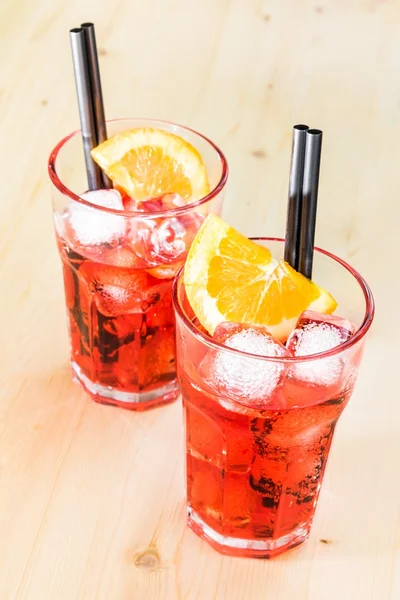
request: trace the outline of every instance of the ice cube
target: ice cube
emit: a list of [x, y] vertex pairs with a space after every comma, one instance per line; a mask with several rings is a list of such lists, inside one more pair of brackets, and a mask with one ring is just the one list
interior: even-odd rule
[[[338, 346], [350, 338], [353, 334], [355, 329], [352, 323], [345, 319], [334, 315], [327, 315], [311, 311], [305, 311], [300, 316], [295, 328], [290, 335], [287, 341], [286, 348], [295, 356], [305, 356], [325, 352]], [[331, 385], [338, 381], [343, 369], [343, 361], [340, 355], [312, 360], [307, 363], [298, 364], [294, 368], [293, 376], [318, 385]]]
[[[266, 361], [253, 357], [221, 351], [216, 352], [210, 361], [210, 356], [206, 356], [201, 369], [209, 386], [216, 389], [220, 394], [229, 396], [239, 403], [256, 408], [262, 408], [268, 401], [281, 380], [285, 367], [283, 363], [278, 361]], [[273, 338], [263, 326], [235, 323], [220, 323], [214, 333], [214, 339], [228, 347], [248, 353], [268, 357], [281, 357], [290, 356], [288, 350]]]
[[[121, 216], [110, 213], [106, 213], [96, 209], [74, 202], [69, 205], [68, 210], [68, 217], [69, 223], [72, 229], [72, 234], [80, 244], [87, 246], [105, 244], [109, 244], [124, 236], [126, 229], [126, 220]], [[121, 194], [115, 189], [97, 190], [84, 193], [80, 197], [97, 206], [119, 210], [124, 210]]]
[[158, 257], [159, 257], [162, 262], [169, 262], [178, 260], [182, 258], [186, 251], [186, 244], [185, 242], [186, 230], [180, 220], [175, 218], [164, 220], [153, 230], [151, 237], [151, 243], [153, 247], [153, 254]]
[[191, 240], [190, 243], [192, 242], [194, 238], [201, 226], [205, 218], [203, 214], [195, 211], [191, 211], [183, 214], [179, 218], [180, 222], [183, 224], [186, 229]]
[[[174, 275], [178, 271], [203, 220], [203, 216], [193, 210], [185, 214], [172, 217], [139, 217], [132, 219], [130, 229], [130, 238], [132, 246], [139, 257], [150, 267], [154, 267], [167, 264], [175, 264]], [[166, 194], [159, 197], [138, 202], [137, 210], [155, 213], [180, 207], [185, 205], [185, 201], [177, 194]], [[172, 270], [161, 271], [154, 276], [170, 278]]]
[[159, 302], [166, 289], [159, 281], [143, 271], [97, 264], [86, 260], [79, 271], [80, 277], [84, 279], [86, 283], [93, 292], [98, 309], [104, 316], [115, 316], [126, 314], [143, 313]]
[[326, 351], [331, 349], [347, 340], [353, 335], [355, 328], [351, 322], [335, 315], [329, 315], [320, 313], [313, 311], [304, 311], [300, 316], [297, 322], [296, 327], [289, 336], [286, 346], [294, 356], [304, 356]]
[[132, 249], [128, 248], [124, 246], [118, 246], [116, 247], [106, 248], [102, 249], [101, 253], [97, 259], [101, 263], [118, 267], [131, 268], [140, 267], [140, 264], [138, 264], [138, 260]]

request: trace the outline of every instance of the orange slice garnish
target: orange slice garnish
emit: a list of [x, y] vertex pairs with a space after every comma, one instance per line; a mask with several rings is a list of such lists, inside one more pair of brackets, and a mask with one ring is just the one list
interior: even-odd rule
[[190, 249], [184, 271], [184, 283], [188, 300], [201, 324], [212, 334], [219, 323], [226, 321], [264, 325], [277, 340], [284, 341], [294, 327], [299, 316], [304, 310], [309, 309], [324, 313], [332, 313], [338, 304], [329, 293], [293, 269], [284, 261], [273, 258], [270, 251], [245, 237], [214, 214], [210, 214], [203, 223]]
[[92, 157], [115, 184], [121, 188], [131, 197], [137, 200], [156, 197], [168, 193], [178, 194], [187, 202], [200, 199], [209, 193], [209, 186], [207, 170], [198, 151], [189, 142], [178, 136], [164, 130], [152, 128], [137, 128], [122, 132], [108, 139], [91, 151]]

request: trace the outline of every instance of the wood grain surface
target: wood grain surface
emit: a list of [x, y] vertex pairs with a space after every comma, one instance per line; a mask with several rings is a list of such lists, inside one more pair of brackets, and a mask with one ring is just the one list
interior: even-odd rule
[[[0, 600], [396, 600], [400, 598], [400, 404], [398, 391], [399, 271], [400, 5], [396, 0], [39, 0], [2, 0], [0, 4], [0, 261], [1, 277], [0, 314]], [[272, 561], [221, 557], [185, 527], [181, 409], [180, 403], [139, 415], [94, 404], [71, 380], [60, 263], [53, 234], [46, 163], [49, 151], [62, 136], [79, 125], [67, 30], [89, 19], [96, 24], [107, 116], [150, 116], [176, 121], [204, 132], [225, 150], [232, 171], [223, 216], [247, 235], [282, 235], [284, 230], [292, 124], [304, 121], [325, 131], [316, 242], [348, 260], [364, 274], [375, 294], [378, 308], [354, 397], [339, 423], [310, 541]]]

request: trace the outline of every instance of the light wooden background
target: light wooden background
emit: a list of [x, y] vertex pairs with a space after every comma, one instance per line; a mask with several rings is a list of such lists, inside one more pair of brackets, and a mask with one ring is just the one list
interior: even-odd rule
[[[395, 600], [400, 598], [400, 525], [399, 272], [400, 106], [400, 2], [394, 0], [94, 0], [0, 0], [0, 254], [1, 259], [0, 332], [0, 600], [12, 600]], [[197, 128], [215, 140], [226, 152], [232, 170], [224, 216], [247, 235], [283, 234], [292, 125], [300, 121], [325, 130], [317, 242], [352, 262], [367, 278], [376, 296], [377, 314], [355, 394], [338, 429], [310, 542], [273, 561], [222, 558], [185, 528], [181, 412], [180, 403], [140, 415], [93, 404], [70, 380], [60, 265], [53, 236], [46, 166], [47, 154], [60, 137], [77, 126], [78, 120], [67, 30], [89, 19], [96, 23], [107, 116], [151, 116], [173, 120]]]

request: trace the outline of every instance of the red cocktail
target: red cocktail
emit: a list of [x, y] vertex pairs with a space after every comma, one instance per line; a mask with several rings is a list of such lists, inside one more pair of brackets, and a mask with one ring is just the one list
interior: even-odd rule
[[61, 141], [50, 156], [49, 170], [53, 185], [53, 204], [57, 241], [62, 261], [71, 346], [71, 359], [74, 376], [95, 400], [138, 410], [174, 400], [178, 393], [175, 366], [175, 333], [171, 291], [173, 278], [184, 263], [188, 249], [198, 229], [209, 211], [219, 212], [222, 205], [222, 194], [227, 177], [227, 163], [217, 147], [206, 138], [188, 129], [167, 123], [137, 119], [116, 121], [108, 124], [109, 136], [133, 128], [155, 128], [164, 130], [187, 140], [200, 154], [208, 173], [210, 193], [193, 202], [169, 191], [154, 198], [143, 196], [133, 199], [122, 189], [100, 190], [85, 193], [85, 171], [79, 131]]
[[[316, 279], [332, 292], [338, 302], [342, 319], [307, 313], [284, 346], [252, 325], [222, 324], [211, 338], [200, 324], [187, 298], [182, 273], [177, 279], [174, 290], [174, 303], [177, 319], [178, 374], [182, 391], [186, 429], [188, 526], [221, 552], [236, 555], [271, 557], [304, 541], [309, 534], [336, 424], [352, 393], [361, 359], [365, 335], [373, 318], [373, 301], [367, 284], [350, 266], [327, 252], [317, 250], [313, 261]], [[283, 240], [256, 240], [270, 249], [276, 258], [283, 255]]]

